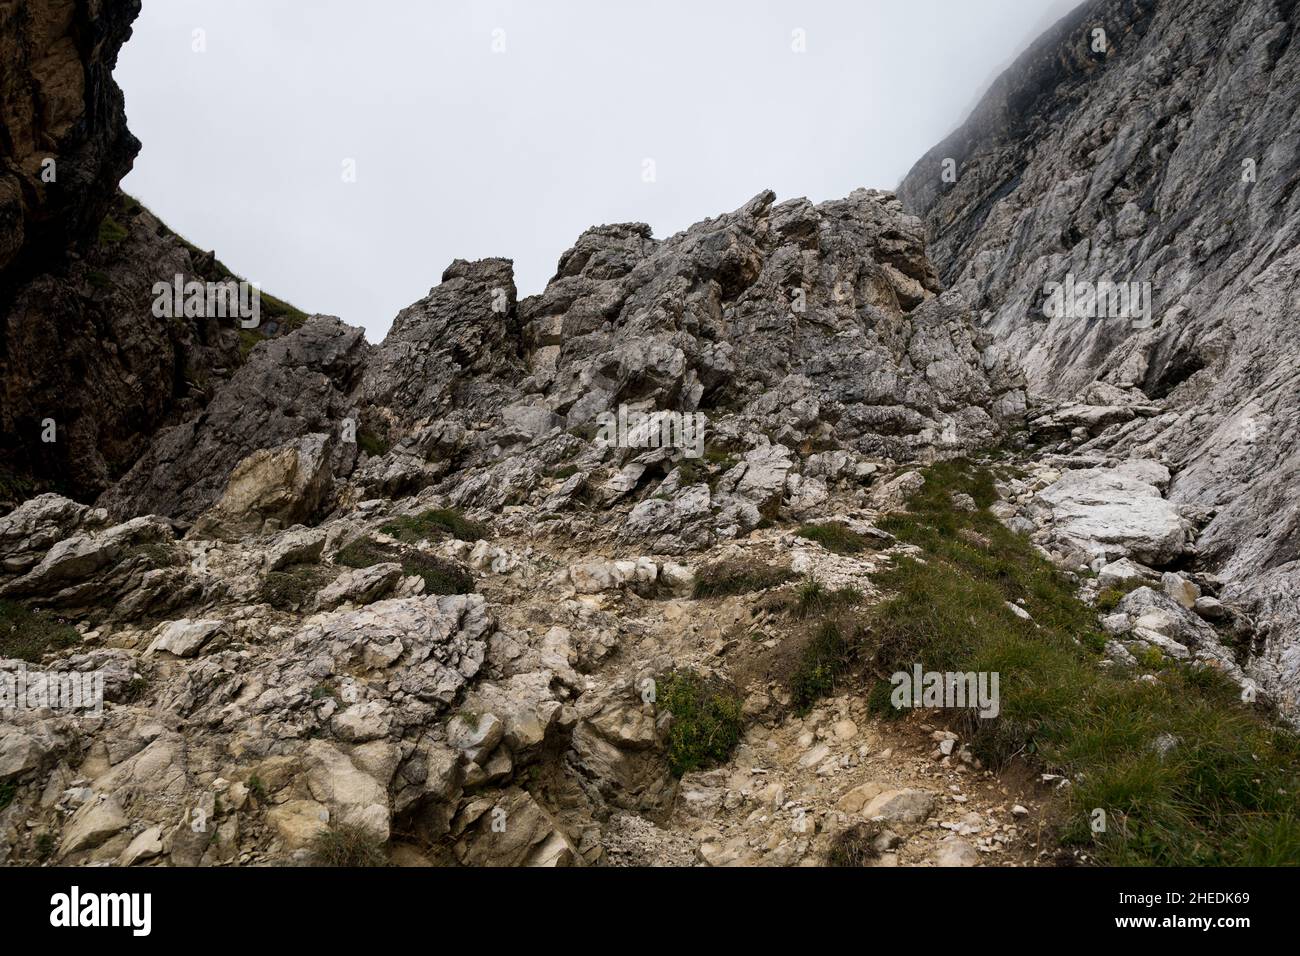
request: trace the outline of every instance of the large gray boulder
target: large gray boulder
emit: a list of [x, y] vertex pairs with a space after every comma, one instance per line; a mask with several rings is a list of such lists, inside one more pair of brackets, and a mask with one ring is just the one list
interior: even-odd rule
[[1035, 497], [1034, 508], [1039, 510], [1054, 542], [1067, 550], [1082, 552], [1092, 558], [1110, 562], [1129, 557], [1148, 565], [1167, 565], [1187, 552], [1193, 540], [1193, 528], [1173, 504], [1164, 498], [1157, 483], [1161, 471], [1167, 483], [1169, 474], [1154, 463], [1135, 463], [1114, 468], [1092, 468], [1069, 471]]

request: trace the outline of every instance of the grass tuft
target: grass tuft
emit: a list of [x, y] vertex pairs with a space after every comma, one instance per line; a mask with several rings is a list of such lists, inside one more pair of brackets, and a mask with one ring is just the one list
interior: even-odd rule
[[367, 536], [351, 542], [337, 553], [334, 559], [335, 563], [346, 567], [363, 568], [383, 563], [398, 562], [406, 575], [418, 575], [425, 581], [425, 594], [444, 595], [473, 593], [474, 580], [470, 572], [460, 565], [414, 549], [398, 548], [380, 544]]
[[98, 231], [98, 241], [101, 246], [112, 246], [124, 241], [129, 235], [129, 231], [111, 216], [106, 216], [101, 221]]
[[382, 526], [380, 530], [384, 533], [409, 543], [413, 543], [436, 536], [448, 535], [459, 540], [476, 541], [489, 537], [491, 531], [484, 525], [467, 519], [455, 508], [427, 510], [416, 515], [402, 516]]
[[260, 600], [281, 611], [295, 611], [308, 606], [315, 595], [329, 580], [328, 570], [316, 564], [297, 564], [267, 574], [261, 587]]
[[387, 867], [389, 863], [383, 844], [363, 828], [349, 825], [334, 825], [319, 833], [312, 841], [310, 847], [311, 856], [315, 865], [325, 867]]
[[828, 862], [831, 867], [861, 867], [871, 865], [880, 855], [875, 846], [875, 842], [882, 832], [882, 825], [876, 821], [869, 821], [848, 827], [836, 836], [832, 844]]
[[846, 555], [858, 554], [868, 549], [869, 545], [865, 538], [841, 522], [827, 522], [829, 523], [803, 525], [796, 532], [797, 536], [817, 543], [827, 550], [837, 554]]
[[790, 679], [791, 704], [799, 715], [806, 715], [817, 700], [833, 694], [852, 670], [860, 655], [861, 635], [857, 625], [845, 618], [830, 617], [818, 622], [809, 634]]
[[666, 745], [670, 771], [677, 777], [697, 769], [704, 769], [725, 762], [740, 739], [743, 728], [741, 701], [725, 687], [707, 681], [690, 671], [675, 671], [660, 681], [657, 690], [657, 705], [674, 715]]
[[773, 588], [793, 579], [794, 574], [787, 568], [736, 559], [720, 561], [706, 566], [697, 573], [693, 593], [695, 599], [733, 596]]
[[391, 443], [383, 435], [363, 425], [356, 433], [356, 440], [359, 448], [371, 457], [382, 457], [391, 449]]
[[32, 663], [40, 663], [46, 653], [76, 646], [82, 640], [77, 631], [69, 624], [47, 611], [33, 610], [12, 601], [0, 600], [0, 657], [14, 658]]
[[836, 612], [862, 604], [864, 597], [860, 591], [852, 587], [845, 587], [829, 591], [815, 576], [808, 575], [795, 591], [795, 601], [791, 608], [791, 613], [796, 619], [803, 620]]
[[1148, 585], [1144, 581], [1133, 579], [1106, 588], [1099, 593], [1095, 602], [1096, 611], [1103, 613], [1110, 613], [1115, 611], [1125, 596], [1135, 590]]

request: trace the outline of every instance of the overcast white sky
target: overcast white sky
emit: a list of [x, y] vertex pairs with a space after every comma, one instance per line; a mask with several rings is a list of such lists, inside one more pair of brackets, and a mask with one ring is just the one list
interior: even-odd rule
[[[542, 290], [562, 253], [587, 226], [608, 222], [646, 221], [660, 238], [739, 205], [764, 188], [817, 201], [843, 196], [859, 186], [894, 188], [913, 162], [958, 124], [996, 73], [1076, 0], [522, 0], [147, 0], [117, 69], [131, 128], [145, 145], [124, 187], [195, 244], [215, 251], [230, 268], [307, 311], [337, 314], [379, 341], [399, 309], [426, 294], [453, 258], [511, 257], [521, 296]], [[343, 182], [343, 160], [355, 159], [356, 182]], [[804, 30], [806, 53], [793, 52], [794, 30]], [[206, 52], [194, 52], [196, 29], [204, 30]], [[646, 159], [654, 160], [655, 182], [643, 180]]]

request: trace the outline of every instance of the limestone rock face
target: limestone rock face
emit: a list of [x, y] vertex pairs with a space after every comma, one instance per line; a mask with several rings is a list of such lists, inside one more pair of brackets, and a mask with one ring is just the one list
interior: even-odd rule
[[[224, 522], [231, 532], [246, 532], [268, 520], [303, 521], [334, 500], [316, 486], [336, 486], [341, 504], [433, 486], [456, 506], [494, 508], [536, 499], [548, 468], [585, 455], [591, 467], [617, 467], [596, 493], [605, 501], [644, 501], [647, 482], [702, 454], [706, 443], [728, 446], [743, 464], [710, 494], [674, 481], [670, 516], [639, 513], [625, 527], [628, 538], [653, 537], [661, 551], [674, 552], [746, 531], [787, 500], [805, 509], [826, 498], [820, 481], [800, 481], [790, 451], [805, 443], [842, 446], [861, 456], [927, 461], [986, 446], [1024, 416], [1022, 382], [993, 345], [973, 334], [962, 298], [941, 293], [923, 246], [921, 225], [888, 193], [859, 190], [846, 199], [815, 205], [800, 199], [779, 204], [765, 191], [738, 210], [657, 242], [643, 225], [608, 226], [588, 231], [564, 257], [545, 293], [517, 302], [509, 260], [456, 261], [426, 298], [400, 313], [385, 341], [372, 349], [358, 331], [322, 316], [259, 349], [214, 395], [202, 415], [161, 432], [133, 468], [99, 502], [115, 515], [156, 513], [191, 522], [227, 496], [203, 521], [205, 534]], [[252, 502], [258, 487], [291, 483], [288, 447], [314, 433], [335, 438], [327, 469], [313, 452], [309, 486], [293, 503]], [[699, 416], [697, 431], [669, 430], [672, 447], [663, 447], [662, 432], [601, 436], [602, 422], [629, 412]], [[552, 494], [559, 510], [586, 492], [586, 472]]]
[[62, 850], [66, 855], [84, 849], [92, 849], [126, 827], [129, 821], [115, 799], [106, 795], [103, 799], [89, 801], [83, 805], [68, 823], [63, 835]]
[[510, 260], [489, 259], [476, 262], [456, 261], [443, 272], [442, 281], [428, 296], [399, 313], [383, 343], [377, 347], [367, 364], [359, 396], [389, 420], [405, 424], [444, 418], [456, 409], [500, 406], [511, 394], [510, 386], [519, 379], [520, 344], [516, 323], [516, 293]]
[[223, 622], [215, 620], [196, 620], [183, 619], [165, 624], [148, 649], [148, 653], [164, 652], [180, 657], [191, 657], [222, 628]]
[[[964, 125], [919, 161], [898, 189], [905, 207], [925, 220], [939, 275], [975, 310], [976, 324], [1014, 355], [1036, 396], [1091, 408], [1090, 414], [1053, 412], [1084, 429], [1071, 443], [1083, 454], [1159, 458], [1174, 472], [1170, 501], [1207, 518], [1196, 544], [1205, 565], [1216, 570], [1286, 647], [1274, 647], [1277, 675], [1295, 672], [1287, 663], [1300, 623], [1286, 594], [1300, 582], [1300, 453], [1293, 438], [1300, 420], [1300, 340], [1294, 316], [1300, 303], [1295, 276], [1300, 265], [1300, 194], [1295, 188], [1300, 122], [1294, 103], [1300, 72], [1293, 8], [1267, 0], [1180, 0], [1091, 0], [1066, 16], [999, 79]], [[1064, 282], [1068, 274], [1077, 282], [1146, 283], [1151, 312], [1145, 319], [1044, 317], [1049, 282]], [[1081, 395], [1099, 384], [1119, 393], [1142, 392], [1147, 407]], [[1290, 682], [1283, 696], [1300, 708], [1300, 686]], [[956, 162], [956, 182], [944, 181], [945, 159]], [[1106, 51], [1093, 49], [1096, 28], [1106, 31]]]
[[1016, 388], [1015, 376], [991, 382], [960, 299], [941, 297], [933, 268], [925, 255], [920, 225], [888, 194], [860, 189], [845, 199], [815, 205], [799, 198], [776, 205], [773, 193], [762, 193], [736, 212], [703, 222], [660, 243], [640, 224], [591, 229], [561, 260], [559, 271], [543, 294], [520, 302], [519, 313], [531, 374], [524, 388], [545, 393], [545, 406], [575, 428], [622, 403], [656, 409], [738, 408], [747, 417], [763, 417], [785, 443], [824, 433], [868, 453], [921, 458], [972, 446], [999, 431], [987, 409], [996, 395]]
[[491, 807], [473, 803], [456, 823], [466, 828], [465, 834], [456, 845], [455, 852], [460, 864], [477, 866], [566, 866], [575, 864], [577, 856], [568, 837], [526, 791], [510, 790], [499, 804]]
[[[23, 600], [66, 611], [78, 611], [90, 620], [115, 617], [126, 619], [147, 613], [162, 614], [198, 597], [204, 587], [187, 569], [182, 552], [172, 543], [173, 532], [169, 523], [155, 516], [143, 516], [103, 530], [75, 531], [76, 525], [66, 524], [39, 562], [24, 573], [12, 577], [0, 571], [0, 597]], [[50, 505], [45, 514], [73, 511], [67, 505], [49, 501], [55, 496], [41, 496]]]
[[107, 524], [107, 513], [98, 509], [92, 509], [55, 494], [43, 494], [27, 501], [0, 519], [0, 550], [4, 553], [3, 571], [11, 574], [25, 572], [38, 564], [52, 546], [76, 530], [91, 529]]
[[331, 435], [313, 433], [271, 450], [259, 449], [239, 463], [231, 473], [221, 498], [197, 521], [197, 531], [213, 535], [237, 535], [255, 532], [266, 526], [282, 527], [310, 520], [324, 503], [332, 485], [330, 465]]

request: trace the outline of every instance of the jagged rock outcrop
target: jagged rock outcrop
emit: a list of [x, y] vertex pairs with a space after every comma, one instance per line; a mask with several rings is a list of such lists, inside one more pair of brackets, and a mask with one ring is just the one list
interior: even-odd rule
[[187, 572], [183, 553], [174, 545], [171, 523], [155, 516], [141, 516], [111, 527], [103, 509], [90, 509], [49, 493], [30, 500], [0, 519], [0, 540], [12, 548], [0, 569], [0, 598], [26, 600], [76, 614], [87, 621], [114, 618], [127, 621], [137, 616], [163, 613], [198, 597], [203, 589]]
[[[444, 485], [458, 503], [499, 507], [536, 487], [536, 470], [575, 458], [577, 433], [590, 440], [601, 416], [624, 406], [634, 412], [705, 412], [717, 441], [748, 449], [762, 435], [788, 446], [819, 443], [844, 444], [865, 455], [913, 459], [949, 455], [987, 444], [1025, 410], [1019, 379], [987, 342], [973, 338], [960, 298], [940, 295], [917, 226], [889, 195], [862, 190], [845, 200], [814, 206], [803, 199], [775, 205], [772, 193], [763, 193], [737, 212], [698, 224], [676, 236], [657, 242], [642, 223], [589, 229], [561, 259], [556, 275], [543, 293], [517, 303], [508, 261], [455, 262], [429, 296], [402, 312], [368, 362], [356, 399], [368, 419], [399, 442], [385, 461], [364, 464], [359, 478], [368, 489], [405, 489], [439, 480], [451, 464], [481, 472], [469, 485], [459, 473]], [[635, 488], [648, 467], [663, 475], [663, 453], [650, 463], [625, 450], [600, 453], [636, 470], [620, 494]]]
[[[259, 345], [198, 417], [161, 432], [129, 473], [100, 499], [101, 506], [118, 515], [156, 513], [191, 521], [220, 498], [234, 470], [251, 455], [315, 435], [343, 438], [344, 421], [353, 422], [353, 438], [331, 445], [341, 473], [349, 471], [357, 453], [355, 430], [359, 428], [357, 412], [349, 396], [363, 369], [368, 351], [363, 332], [331, 317], [317, 316], [290, 334]], [[285, 519], [310, 518], [316, 507], [286, 511]], [[243, 466], [243, 476], [255, 472], [253, 462]], [[322, 503], [322, 494], [312, 494], [315, 506]]]
[[[898, 191], [908, 209], [926, 219], [932, 254], [945, 282], [968, 299], [978, 324], [1016, 356], [1035, 395], [1066, 401], [1096, 381], [1126, 391], [1139, 388], [1152, 407], [1101, 412], [1114, 402], [1083, 399], [1095, 416], [1074, 439], [1081, 453], [1158, 458], [1175, 472], [1169, 499], [1210, 519], [1196, 540], [1200, 560], [1232, 584], [1237, 598], [1255, 606], [1272, 637], [1260, 675], [1294, 711], [1300, 706], [1300, 619], [1292, 599], [1300, 574], [1300, 463], [1293, 436], [1300, 423], [1300, 346], [1294, 316], [1300, 304], [1300, 123], [1294, 105], [1300, 82], [1296, 6], [1285, 0], [1183, 1], [1095, 0], [1079, 7], [1039, 40], [998, 80], [967, 123], [916, 164]], [[1145, 283], [1150, 292], [1150, 317], [1044, 318], [1047, 283], [1065, 282], [1068, 274], [1077, 282]], [[956, 182], [944, 180], [944, 161], [955, 162]]]
[[776, 204], [773, 193], [763, 193], [734, 213], [697, 224], [679, 235], [657, 243], [642, 224], [591, 229], [561, 260], [559, 270], [543, 295], [522, 301], [519, 310], [531, 373], [522, 390], [546, 395], [541, 404], [571, 428], [589, 426], [596, 415], [624, 404], [643, 409], [703, 410], [761, 421], [774, 440], [790, 445], [820, 440], [845, 444], [865, 454], [908, 459], [951, 453], [989, 441], [1000, 429], [990, 412], [998, 395], [1016, 390], [1015, 375], [1006, 376], [971, 334], [961, 300], [940, 296], [919, 228], [890, 195], [861, 189], [846, 199], [815, 205], [803, 199]]
[[[798, 459], [816, 447], [841, 447], [860, 458], [925, 460], [984, 447], [1019, 421], [1026, 409], [1020, 380], [992, 344], [973, 335], [961, 298], [939, 292], [915, 221], [887, 194], [861, 190], [844, 200], [814, 205], [802, 199], [777, 205], [767, 191], [740, 209], [658, 242], [639, 224], [590, 229], [561, 260], [556, 277], [542, 294], [516, 303], [511, 263], [500, 259], [453, 263], [427, 297], [400, 313], [385, 341], [370, 350], [357, 331], [321, 318], [256, 351], [197, 418], [162, 433], [128, 475], [99, 501], [117, 516], [155, 512], [191, 522], [224, 494], [247, 498], [226, 485], [231, 476], [258, 473], [249, 455], [269, 455], [313, 432], [339, 438], [330, 466], [340, 504], [431, 488], [459, 507], [497, 508], [550, 497], [559, 511], [583, 494], [644, 505], [626, 524], [629, 538], [655, 537], [660, 551], [676, 552], [748, 530], [785, 500], [808, 503], [824, 496], [820, 480], [800, 483]], [[620, 410], [700, 415], [706, 424], [694, 448], [597, 438], [602, 418]], [[683, 461], [703, 454], [705, 444], [734, 455], [738, 466], [711, 490], [684, 480]], [[569, 462], [576, 474], [562, 489], [550, 489], [546, 473]], [[283, 523], [310, 519], [313, 508], [286, 511]], [[647, 501], [649, 487], [664, 478], [663, 500]], [[271, 516], [263, 506], [251, 523]]]
[[367, 365], [359, 396], [383, 422], [393, 422], [395, 432], [412, 425], [445, 419], [454, 412], [486, 412], [506, 401], [520, 378], [520, 342], [516, 322], [516, 292], [511, 261], [503, 259], [489, 259], [473, 262], [458, 260], [446, 269], [439, 284], [423, 299], [398, 313], [384, 341], [376, 348]]

